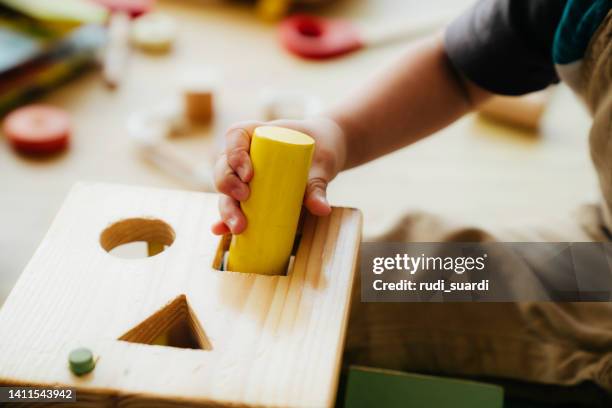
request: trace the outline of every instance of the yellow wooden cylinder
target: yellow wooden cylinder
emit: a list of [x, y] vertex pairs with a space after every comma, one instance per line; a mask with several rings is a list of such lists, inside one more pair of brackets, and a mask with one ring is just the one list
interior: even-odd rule
[[232, 237], [227, 264], [227, 269], [231, 271], [271, 275], [281, 275], [286, 271], [293, 246], [314, 149], [314, 140], [306, 134], [290, 129], [271, 126], [262, 126], [255, 129], [251, 143], [250, 154], [255, 174], [249, 184], [251, 196], [240, 204], [248, 223], [245, 231]]

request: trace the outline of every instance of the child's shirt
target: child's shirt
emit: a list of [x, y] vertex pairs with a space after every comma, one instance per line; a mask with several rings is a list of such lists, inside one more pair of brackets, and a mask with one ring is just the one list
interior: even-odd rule
[[562, 79], [577, 91], [580, 87], [579, 67], [590, 40], [612, 7], [612, 0], [481, 0], [451, 24], [446, 32], [445, 39], [446, 52], [455, 68], [474, 83], [487, 90], [497, 94], [518, 95], [542, 89]]
[[561, 79], [569, 85], [584, 102], [593, 118], [589, 139], [589, 145], [593, 164], [598, 175], [602, 198], [602, 205], [597, 207], [595, 216], [590, 211], [579, 214], [580, 225], [593, 236], [605, 236], [605, 240], [612, 240], [612, 123], [612, 26], [612, 0], [482, 0], [450, 25], [445, 35], [445, 48], [454, 67], [472, 82], [494, 93], [516, 95], [541, 89]]

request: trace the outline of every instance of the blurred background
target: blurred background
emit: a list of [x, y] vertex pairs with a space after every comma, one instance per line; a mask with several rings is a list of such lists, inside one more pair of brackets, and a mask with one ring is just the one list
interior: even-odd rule
[[[67, 113], [71, 124], [70, 145], [50, 154], [31, 154], [18, 146], [5, 130], [0, 137], [0, 301], [1, 305], [45, 234], [71, 186], [78, 180], [132, 184], [175, 189], [210, 189], [209, 166], [223, 140], [224, 128], [237, 121], [288, 116], [298, 117], [325, 109], [343, 98], [409, 47], [411, 38], [329, 59], [309, 60], [289, 52], [279, 40], [278, 27], [285, 16], [297, 11], [328, 18], [342, 18], [365, 30], [378, 27], [401, 27], [455, 15], [470, 5], [471, 0], [319, 0], [296, 5], [285, 2], [166, 0], [142, 2], [143, 12], [127, 11], [132, 20], [117, 18], [124, 14], [120, 1], [101, 1], [93, 8], [75, 0], [59, 11], [48, 4], [60, 2], [2, 0], [0, 35], [0, 104], [3, 116], [19, 106], [34, 102], [56, 107]], [[472, 114], [422, 142], [340, 175], [331, 185], [329, 193], [332, 204], [356, 207], [363, 211], [365, 239], [384, 230], [407, 211], [424, 210], [463, 222], [484, 226], [528, 222], [553, 215], [563, 217], [580, 204], [597, 199], [596, 181], [589, 161], [587, 145], [589, 118], [565, 86], [556, 86], [538, 97], [537, 118], [526, 125], [491, 114]], [[184, 118], [189, 92], [207, 110], [212, 96], [212, 116]], [[101, 31], [82, 32], [92, 24], [107, 26]]]

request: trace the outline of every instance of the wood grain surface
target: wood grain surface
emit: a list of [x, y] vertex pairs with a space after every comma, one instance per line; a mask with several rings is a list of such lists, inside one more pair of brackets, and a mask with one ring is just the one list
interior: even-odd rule
[[[306, 217], [293, 267], [286, 276], [268, 276], [218, 271], [212, 267], [223, 242], [209, 231], [216, 217], [217, 195], [81, 182], [73, 188], [47, 234], [0, 312], [0, 385], [25, 385], [30, 384], [71, 386], [91, 406], [149, 407], [154, 406], [291, 406], [320, 407], [333, 405], [361, 231], [361, 214], [355, 209], [335, 208], [329, 217]], [[156, 256], [124, 260], [106, 251], [115, 245], [135, 239], [165, 242], [167, 248]], [[156, 337], [181, 319], [188, 322], [198, 344], [187, 349], [153, 344]], [[96, 369], [85, 376], [75, 377], [68, 368], [68, 353], [79, 346], [90, 347], [97, 359]]]

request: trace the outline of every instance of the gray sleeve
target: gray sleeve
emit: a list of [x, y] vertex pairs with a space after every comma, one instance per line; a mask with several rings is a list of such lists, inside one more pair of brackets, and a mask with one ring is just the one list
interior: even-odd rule
[[508, 95], [518, 95], [542, 89], [559, 80], [555, 71], [552, 55], [552, 49], [554, 34], [565, 5], [565, 0], [481, 0], [450, 24], [445, 33], [445, 49], [455, 69], [477, 85], [493, 93]]

